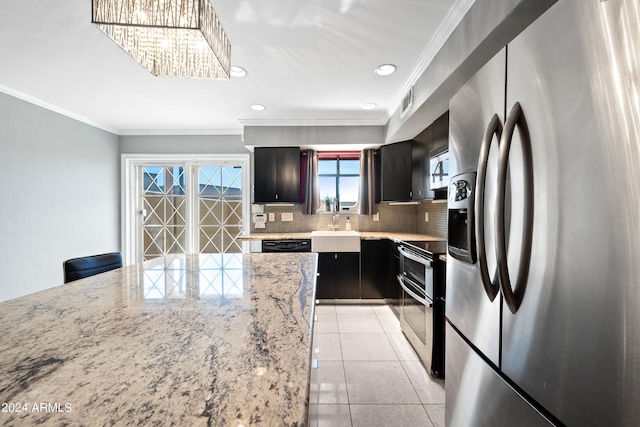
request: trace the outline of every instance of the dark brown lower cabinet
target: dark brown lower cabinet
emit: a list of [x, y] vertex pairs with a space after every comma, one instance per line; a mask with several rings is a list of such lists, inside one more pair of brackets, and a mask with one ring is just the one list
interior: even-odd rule
[[356, 299], [360, 298], [360, 253], [318, 253], [318, 273], [316, 291], [316, 299]]
[[388, 241], [385, 239], [377, 239], [373, 240], [363, 239], [361, 242], [361, 299], [381, 299], [385, 298], [388, 276]]

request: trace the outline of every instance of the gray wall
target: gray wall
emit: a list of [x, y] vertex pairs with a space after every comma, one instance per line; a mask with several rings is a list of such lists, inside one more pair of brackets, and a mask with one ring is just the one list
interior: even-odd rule
[[243, 144], [241, 135], [178, 135], [174, 136], [166, 135], [146, 135], [142, 136], [120, 136], [120, 150], [122, 154], [208, 154], [212, 153], [219, 154], [245, 154], [249, 152]]
[[119, 150], [117, 136], [5, 94], [0, 93], [0, 210], [0, 301], [6, 300], [49, 288], [63, 283], [62, 263], [66, 258], [119, 250], [120, 227]]
[[382, 145], [384, 141], [384, 126], [244, 126], [244, 144], [252, 147], [259, 146], [299, 146], [308, 147], [312, 146], [321, 149], [323, 145], [329, 150], [340, 149], [340, 146], [365, 146], [369, 147]]

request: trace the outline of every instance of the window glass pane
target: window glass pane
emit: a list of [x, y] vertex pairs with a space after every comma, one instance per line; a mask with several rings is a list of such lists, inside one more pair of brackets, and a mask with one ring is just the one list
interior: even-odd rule
[[319, 159], [319, 185], [320, 195], [323, 200], [325, 197], [336, 198], [340, 201], [340, 209], [351, 207], [357, 204], [358, 199], [360, 163], [360, 159]]
[[360, 161], [358, 160], [341, 160], [340, 163], [340, 174], [357, 175], [359, 174], [359, 169]]
[[164, 193], [164, 168], [159, 166], [144, 166], [143, 171], [143, 181], [144, 179], [143, 187], [145, 193]]
[[219, 199], [220, 193], [220, 180], [221, 176], [219, 167], [205, 166], [199, 168], [199, 187], [200, 197], [205, 198], [214, 198]]
[[341, 207], [345, 206], [352, 206], [356, 204], [358, 199], [359, 181], [359, 177], [340, 177], [340, 203]]
[[185, 182], [184, 167], [175, 166], [169, 169], [172, 177], [173, 185], [173, 194], [180, 195], [185, 195]]
[[318, 167], [319, 175], [330, 174], [337, 174], [337, 160], [319, 160], [318, 163]]
[[321, 199], [324, 199], [327, 195], [332, 198], [336, 198], [336, 177], [326, 176], [319, 176], [319, 190]]

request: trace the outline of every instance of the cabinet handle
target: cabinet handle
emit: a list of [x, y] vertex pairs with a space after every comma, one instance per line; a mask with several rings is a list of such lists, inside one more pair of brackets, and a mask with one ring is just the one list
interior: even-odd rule
[[275, 200], [278, 200], [278, 194], [275, 195]]

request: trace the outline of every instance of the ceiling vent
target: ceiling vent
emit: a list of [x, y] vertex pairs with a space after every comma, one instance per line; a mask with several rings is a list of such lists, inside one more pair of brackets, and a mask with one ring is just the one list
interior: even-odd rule
[[407, 113], [411, 108], [413, 101], [413, 87], [411, 87], [404, 97], [403, 96], [400, 119], [401, 118], [402, 120]]

